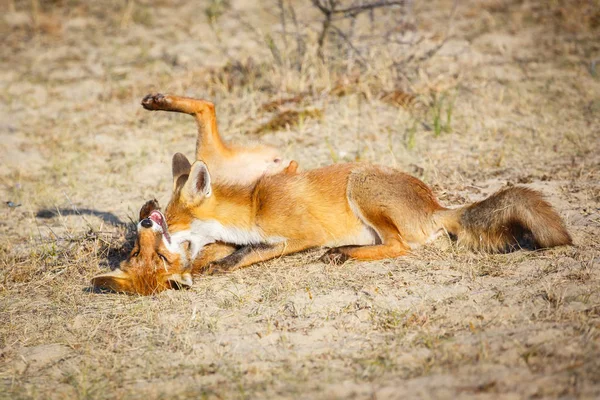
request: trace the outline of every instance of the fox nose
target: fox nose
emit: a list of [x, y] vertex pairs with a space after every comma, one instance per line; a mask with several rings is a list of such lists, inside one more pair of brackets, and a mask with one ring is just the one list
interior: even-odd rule
[[141, 223], [142, 227], [147, 228], [151, 228], [152, 226], [152, 221], [148, 218], [147, 218], [141, 221]]

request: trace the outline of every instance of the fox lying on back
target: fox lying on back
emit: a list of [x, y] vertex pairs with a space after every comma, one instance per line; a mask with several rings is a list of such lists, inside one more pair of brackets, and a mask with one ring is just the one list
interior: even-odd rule
[[[196, 144], [196, 159], [203, 159], [211, 168], [215, 181], [233, 184], [248, 184], [255, 181], [264, 174], [268, 175], [282, 172], [295, 173], [299, 165], [294, 160], [286, 167], [279, 152], [272, 147], [259, 145], [247, 146], [227, 144], [220, 136], [217, 124], [215, 105], [211, 101], [157, 93], [153, 93], [143, 97], [142, 106], [148, 110], [190, 114], [195, 118], [198, 129]], [[116, 269], [94, 277], [92, 282], [95, 287], [109, 289], [116, 291], [144, 294], [159, 292], [171, 287], [188, 286], [192, 283], [185, 246], [172, 246], [167, 229], [167, 223], [155, 200], [147, 202], [141, 210], [134, 246], [128, 258]], [[192, 264], [199, 268], [211, 260], [224, 257], [235, 250], [235, 246], [223, 243], [214, 244], [204, 249], [201, 256], [194, 259]], [[189, 164], [173, 163], [187, 172], [191, 169]]]
[[[503, 252], [518, 248], [536, 249], [571, 244], [572, 240], [559, 216], [537, 191], [521, 187], [505, 189], [480, 202], [457, 209], [448, 209], [440, 205], [430, 188], [416, 178], [391, 168], [361, 163], [339, 164], [301, 173], [284, 173], [262, 177], [254, 184], [245, 186], [211, 183], [210, 173], [203, 161], [196, 161], [188, 172], [174, 166], [175, 193], [165, 211], [174, 243], [190, 241], [192, 258], [199, 254], [205, 245], [218, 241], [244, 246], [232, 254], [211, 264], [209, 272], [229, 271], [272, 258], [320, 246], [331, 247], [321, 259], [340, 265], [348, 259], [375, 260], [400, 256], [408, 252], [412, 247], [426, 243], [446, 231], [468, 247], [494, 252]], [[177, 155], [173, 163], [181, 162], [183, 156]]]

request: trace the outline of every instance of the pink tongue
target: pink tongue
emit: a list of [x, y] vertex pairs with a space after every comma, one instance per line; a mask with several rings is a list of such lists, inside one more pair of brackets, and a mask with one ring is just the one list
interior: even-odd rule
[[159, 225], [160, 225], [163, 230], [163, 234], [170, 244], [170, 242], [171, 242], [169, 233], [168, 232], [166, 228], [166, 224], [164, 222], [162, 215], [158, 212], [152, 212], [149, 217], [149, 218], [155, 222]]
[[160, 225], [162, 225], [162, 216], [158, 213], [154, 212], [148, 217], [155, 222]]

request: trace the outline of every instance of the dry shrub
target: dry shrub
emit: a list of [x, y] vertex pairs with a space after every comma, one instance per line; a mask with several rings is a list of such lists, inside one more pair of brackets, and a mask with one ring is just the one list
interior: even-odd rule
[[283, 129], [288, 129], [296, 126], [307, 119], [320, 119], [323, 115], [323, 111], [319, 109], [305, 109], [301, 110], [288, 110], [280, 111], [267, 122], [257, 128], [253, 133], [259, 135], [266, 133]]

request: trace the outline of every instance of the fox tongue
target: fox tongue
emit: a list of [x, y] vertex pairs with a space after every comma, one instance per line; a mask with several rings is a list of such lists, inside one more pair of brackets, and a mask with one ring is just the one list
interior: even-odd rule
[[158, 224], [162, 226], [163, 226], [163, 220], [162, 216], [158, 213], [156, 212], [152, 212], [149, 217], [152, 220]]

